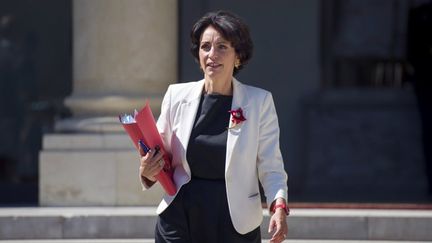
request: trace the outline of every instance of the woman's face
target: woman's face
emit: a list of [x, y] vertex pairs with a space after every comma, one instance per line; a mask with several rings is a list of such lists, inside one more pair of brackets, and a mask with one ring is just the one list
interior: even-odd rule
[[213, 79], [225, 79], [223, 78], [231, 79], [233, 73], [235, 61], [237, 57], [234, 49], [229, 41], [225, 40], [219, 32], [212, 26], [208, 26], [204, 31], [201, 36], [200, 42], [199, 55], [200, 65], [205, 75]]

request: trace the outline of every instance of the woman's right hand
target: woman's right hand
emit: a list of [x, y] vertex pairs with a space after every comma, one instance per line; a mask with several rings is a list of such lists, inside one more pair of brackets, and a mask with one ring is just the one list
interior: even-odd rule
[[153, 149], [149, 150], [146, 154], [140, 146], [139, 147], [139, 151], [141, 155], [140, 162], [140, 166], [139, 171], [141, 176], [153, 182], [157, 181], [156, 180], [155, 176], [161, 171], [164, 165], [163, 154], [163, 152], [159, 150]]

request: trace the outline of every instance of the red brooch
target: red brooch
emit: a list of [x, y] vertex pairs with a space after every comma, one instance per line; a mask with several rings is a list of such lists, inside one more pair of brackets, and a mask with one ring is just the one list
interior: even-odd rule
[[246, 120], [246, 119], [243, 114], [243, 110], [240, 108], [239, 108], [235, 110], [230, 110], [229, 113], [231, 113], [231, 120], [232, 124], [230, 128], [229, 126], [229, 129], [234, 127]]

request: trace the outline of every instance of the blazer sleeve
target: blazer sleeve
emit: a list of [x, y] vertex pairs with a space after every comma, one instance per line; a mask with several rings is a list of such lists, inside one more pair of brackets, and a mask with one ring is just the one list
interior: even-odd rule
[[264, 190], [265, 195], [267, 199], [267, 205], [270, 206], [273, 201], [278, 198], [283, 198], [287, 201], [287, 173], [285, 172], [284, 165], [280, 149], [279, 140], [280, 131], [279, 128], [278, 120], [273, 99], [271, 93], [267, 92], [260, 112], [259, 135], [258, 153], [257, 164], [259, 178]]
[[[171, 151], [170, 145], [169, 141], [171, 136], [172, 131], [171, 126], [170, 112], [171, 108], [171, 88], [172, 86], [170, 85], [167, 90], [167, 91], [164, 96], [161, 106], [161, 112], [156, 124], [159, 132], [162, 138], [166, 152]], [[153, 182], [144, 177], [140, 176], [143, 191], [149, 188], [155, 184], [155, 182]]]

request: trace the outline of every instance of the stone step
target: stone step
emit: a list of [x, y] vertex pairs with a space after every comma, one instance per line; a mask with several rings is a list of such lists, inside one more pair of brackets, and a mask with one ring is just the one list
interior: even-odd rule
[[[122, 130], [118, 133], [104, 133], [100, 134], [88, 133], [57, 134], [48, 134], [44, 135], [43, 140], [43, 148], [50, 150], [102, 150], [100, 149], [109, 150], [134, 150], [133, 144], [127, 134]], [[119, 123], [117, 118], [113, 118], [118, 126]], [[122, 129], [121, 124], [118, 128]]]
[[[90, 206], [153, 206], [159, 203], [163, 195], [163, 190], [159, 182], [143, 194], [138, 174], [139, 162], [139, 155], [127, 134], [122, 131], [122, 133], [82, 134], [46, 134], [43, 139], [43, 149], [39, 155], [39, 205], [48, 207], [69, 206], [85, 207]], [[105, 179], [101, 180], [94, 175], [103, 175]]]
[[[0, 240], [27, 239], [111, 239], [151, 239], [154, 235], [154, 227], [156, 220], [155, 207], [52, 207], [48, 208], [40, 207], [33, 208], [0, 208]], [[307, 239], [328, 240], [335, 242], [334, 240], [415, 241], [432, 241], [432, 210], [390, 210], [348, 209], [299, 209], [293, 208], [289, 219], [289, 239]], [[263, 239], [270, 239], [267, 231], [269, 216], [266, 210], [262, 210], [265, 217], [261, 228]]]
[[[154, 239], [80, 239], [70, 240], [72, 239], [52, 240], [44, 239], [42, 240], [0, 240], [0, 243], [154, 243]], [[418, 241], [362, 241], [340, 240], [297, 240], [293, 239], [291, 240], [287, 240], [283, 243], [425, 243]], [[263, 240], [262, 243], [269, 243], [269, 240]]]

